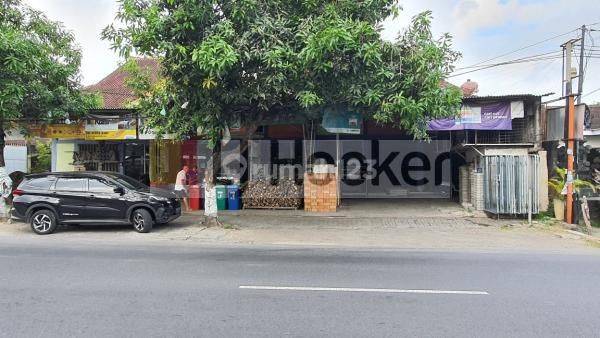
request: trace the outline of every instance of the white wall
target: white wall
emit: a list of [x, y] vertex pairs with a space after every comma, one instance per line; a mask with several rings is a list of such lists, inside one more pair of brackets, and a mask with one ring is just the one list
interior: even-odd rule
[[6, 169], [7, 175], [15, 171], [21, 171], [27, 173], [28, 169], [27, 146], [23, 145], [16, 146], [10, 145], [6, 145], [4, 149], [4, 156], [6, 165]]

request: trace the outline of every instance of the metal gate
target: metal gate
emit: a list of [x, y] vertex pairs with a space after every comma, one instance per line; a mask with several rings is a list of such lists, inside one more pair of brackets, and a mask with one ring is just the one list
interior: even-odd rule
[[539, 200], [538, 196], [539, 182], [539, 155], [516, 156], [508, 155], [502, 155], [500, 156], [483, 156], [484, 196], [484, 209], [489, 212], [497, 214], [527, 214], [531, 207], [531, 213], [536, 215], [539, 211]]

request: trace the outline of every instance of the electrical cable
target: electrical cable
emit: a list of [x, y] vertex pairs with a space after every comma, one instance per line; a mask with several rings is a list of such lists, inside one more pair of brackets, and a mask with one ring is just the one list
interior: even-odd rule
[[600, 87], [598, 88], [597, 88], [582, 95], [582, 97], [584, 97], [594, 93], [600, 91]]
[[[511, 60], [506, 62], [523, 60], [526, 59], [537, 57], [553, 55], [557, 55], [563, 52], [560, 50], [556, 50], [558, 51], [553, 51], [535, 55], [528, 56]], [[487, 66], [500, 64], [501, 63], [496, 63], [494, 64], [485, 64], [478, 66], [471, 66], [456, 68], [455, 71], [463, 70], [467, 69], [476, 68], [486, 67]]]
[[559, 56], [545, 56], [543, 57], [539, 57], [523, 59], [518, 59], [504, 62], [495, 64], [492, 64], [475, 69], [463, 72], [456, 74], [449, 75], [448, 78], [459, 76], [483, 70], [500, 66], [503, 66], [517, 64], [530, 62], [534, 62], [548, 60], [559, 59], [563, 57]]
[[495, 60], [502, 57], [515, 53], [522, 50], [530, 48], [555, 39], [572, 33], [580, 29], [579, 27], [568, 32], [557, 35], [551, 37], [535, 43], [516, 49], [489, 59], [484, 60], [469, 66], [467, 67], [471, 67], [483, 64], [484, 63]]

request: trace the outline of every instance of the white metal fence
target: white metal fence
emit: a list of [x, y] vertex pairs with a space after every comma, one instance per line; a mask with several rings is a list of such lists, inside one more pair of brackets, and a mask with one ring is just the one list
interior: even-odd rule
[[483, 156], [484, 192], [484, 198], [485, 200], [484, 209], [489, 212], [497, 214], [528, 214], [530, 211], [533, 215], [539, 213], [539, 162], [540, 160], [538, 155], [515, 156], [509, 155], [503, 155], [499, 156]]

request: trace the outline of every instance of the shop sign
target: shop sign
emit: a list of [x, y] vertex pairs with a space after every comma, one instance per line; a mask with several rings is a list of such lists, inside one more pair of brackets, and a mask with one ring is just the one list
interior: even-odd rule
[[429, 122], [428, 128], [430, 131], [469, 130], [512, 130], [511, 106], [511, 102], [498, 102], [500, 103], [487, 104], [478, 106], [474, 105], [463, 104], [461, 108], [459, 116], [455, 118], [438, 119]]
[[28, 128], [29, 134], [35, 137], [45, 138], [60, 139], [85, 139], [85, 134], [83, 124], [76, 123], [74, 124], [52, 124], [44, 125], [38, 124], [29, 126]]
[[84, 129], [82, 124], [51, 124], [47, 125], [43, 128], [41, 133], [43, 138], [64, 139], [84, 139], [85, 137]]
[[136, 139], [136, 130], [124, 130], [102, 131], [103, 130], [97, 131], [90, 131], [86, 130], [85, 135], [85, 140], [117, 140]]
[[357, 112], [348, 110], [345, 105], [335, 105], [337, 106], [330, 107], [324, 110], [322, 126], [328, 133], [349, 134], [357, 135], [361, 133], [362, 116]]
[[[156, 133], [155, 132], [155, 131], [148, 127], [147, 128], [146, 119], [140, 118], [139, 120], [138, 118], [139, 124], [139, 132], [138, 136], [140, 140], [154, 140], [158, 138]], [[175, 139], [174, 135], [172, 134], [163, 134], [161, 138], [164, 139]]]
[[136, 139], [136, 124], [134, 119], [127, 119], [116, 116], [108, 116], [106, 117], [103, 116], [99, 117], [86, 119], [85, 132], [85, 140], [115, 140]]

